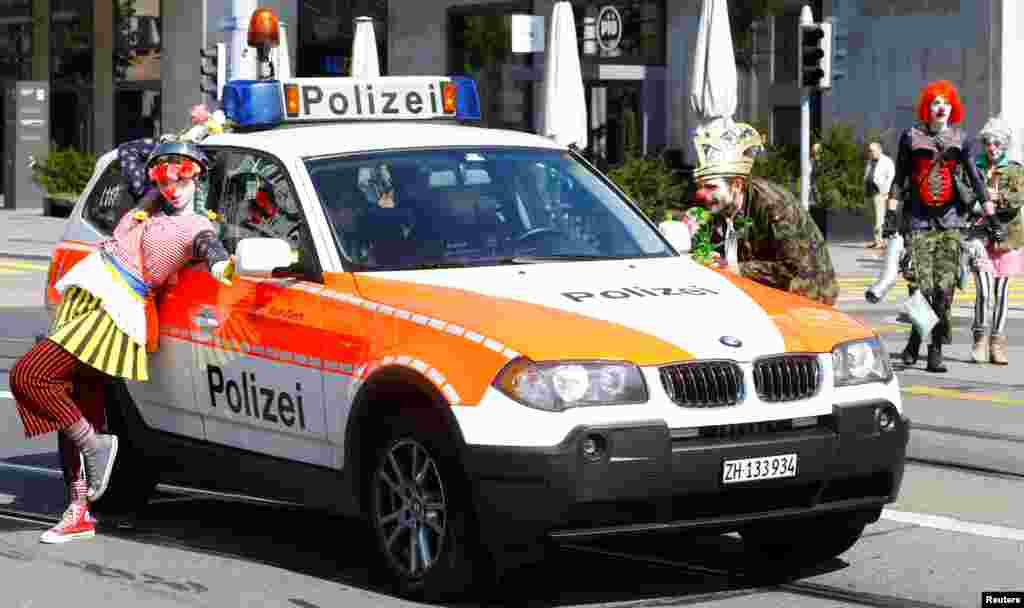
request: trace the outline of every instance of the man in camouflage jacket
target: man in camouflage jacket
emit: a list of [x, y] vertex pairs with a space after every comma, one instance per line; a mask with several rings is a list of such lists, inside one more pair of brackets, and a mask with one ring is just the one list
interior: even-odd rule
[[835, 305], [839, 289], [829, 252], [817, 224], [792, 193], [778, 184], [765, 179], [735, 176], [702, 181], [697, 186], [696, 201], [714, 213], [711, 228], [711, 242], [716, 245], [723, 265], [729, 266], [730, 222], [735, 232], [735, 263], [740, 275], [771, 287], [791, 292], [828, 305]]

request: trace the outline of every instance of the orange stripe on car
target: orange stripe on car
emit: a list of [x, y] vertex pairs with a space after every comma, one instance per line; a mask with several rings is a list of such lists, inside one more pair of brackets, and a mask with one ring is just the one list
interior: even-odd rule
[[358, 282], [360, 291], [367, 299], [396, 305], [420, 315], [444, 320], [449, 324], [437, 329], [445, 332], [449, 325], [455, 325], [479, 343], [493, 350], [500, 346], [513, 352], [523, 354], [534, 360], [583, 359], [626, 360], [643, 366], [694, 359], [690, 352], [657, 337], [622, 325], [551, 307], [504, 298], [483, 295], [456, 288], [425, 285], [390, 279], [360, 276]]
[[786, 350], [790, 352], [830, 352], [835, 345], [846, 341], [871, 337], [875, 335], [869, 327], [853, 318], [831, 307], [788, 292], [769, 287], [724, 270], [717, 270], [720, 274], [750, 296], [770, 317], [783, 337]]

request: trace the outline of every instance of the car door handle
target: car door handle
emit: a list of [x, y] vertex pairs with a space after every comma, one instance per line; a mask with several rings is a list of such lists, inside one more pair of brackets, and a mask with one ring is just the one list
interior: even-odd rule
[[193, 321], [195, 325], [201, 328], [215, 328], [219, 327], [220, 323], [215, 317], [206, 315], [201, 315], [193, 317]]

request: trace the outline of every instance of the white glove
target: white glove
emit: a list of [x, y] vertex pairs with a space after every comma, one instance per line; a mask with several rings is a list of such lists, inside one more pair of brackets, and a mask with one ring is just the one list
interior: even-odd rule
[[218, 281], [224, 285], [231, 286], [235, 270], [234, 259], [217, 262], [213, 265], [210, 271], [211, 275]]

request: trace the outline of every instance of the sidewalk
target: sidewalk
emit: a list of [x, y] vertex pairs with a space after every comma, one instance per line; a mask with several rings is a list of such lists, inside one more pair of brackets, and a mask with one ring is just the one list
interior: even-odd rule
[[30, 210], [0, 210], [0, 256], [24, 259], [49, 260], [56, 245], [63, 235], [67, 219], [50, 217], [45, 216], [40, 208]]

